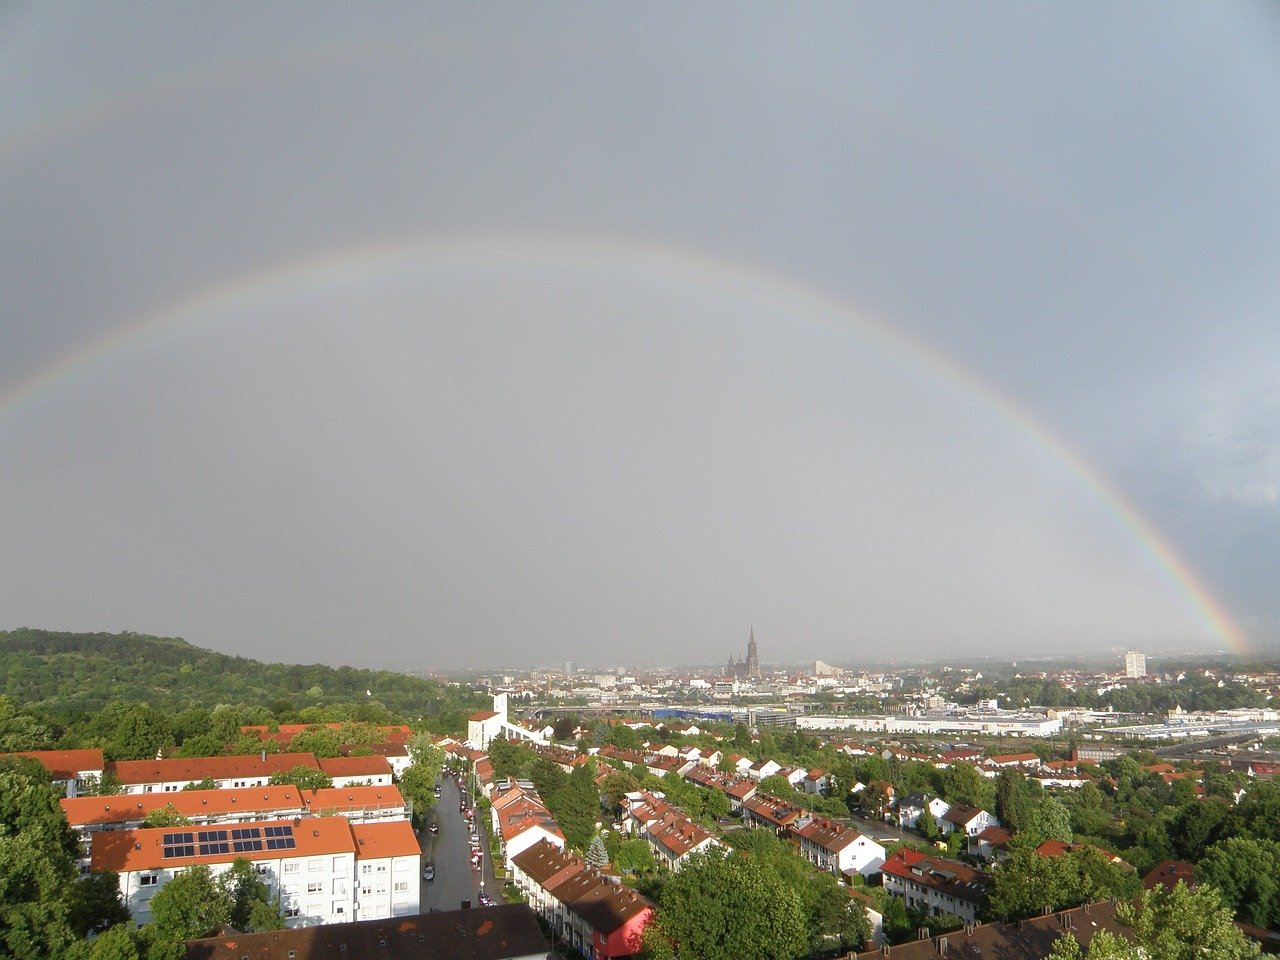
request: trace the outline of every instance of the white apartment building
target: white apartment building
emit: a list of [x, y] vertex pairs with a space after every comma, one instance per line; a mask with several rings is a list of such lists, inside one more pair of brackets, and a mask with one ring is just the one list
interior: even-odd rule
[[356, 897], [356, 919], [366, 920], [419, 914], [420, 910], [420, 888], [419, 871], [421, 860], [418, 842], [408, 821], [352, 823], [351, 828], [357, 847], [358, 891]]
[[1147, 675], [1146, 655], [1138, 650], [1128, 650], [1125, 655], [1125, 676], [1131, 678], [1139, 678]]
[[[95, 872], [109, 870], [118, 874], [122, 899], [137, 924], [151, 920], [150, 899], [174, 877], [192, 865], [207, 865], [215, 875], [229, 870], [234, 860], [242, 857], [252, 862], [273, 895], [278, 894], [288, 927], [321, 925], [368, 917], [400, 915], [419, 912], [418, 847], [409, 824], [403, 821], [383, 824], [353, 824], [341, 817], [317, 817], [288, 820], [269, 820], [222, 826], [150, 828], [98, 832], [92, 836], [91, 867]], [[367, 897], [362, 894], [366, 874], [371, 880]], [[406, 877], [411, 880], [402, 891], [396, 885]]]
[[234, 789], [267, 786], [272, 775], [288, 772], [299, 766], [319, 770], [319, 765], [313, 753], [285, 753], [273, 754], [265, 753], [251, 755], [190, 758], [170, 758], [155, 760], [115, 761], [107, 764], [107, 771], [117, 777], [123, 793], [178, 793], [189, 783], [211, 780], [217, 789]]

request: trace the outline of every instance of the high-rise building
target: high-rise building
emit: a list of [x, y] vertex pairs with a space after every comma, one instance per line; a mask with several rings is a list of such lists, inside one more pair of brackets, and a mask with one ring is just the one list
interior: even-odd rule
[[1146, 657], [1144, 653], [1136, 650], [1130, 650], [1126, 652], [1124, 659], [1126, 676], [1132, 678], [1139, 678], [1147, 675]]

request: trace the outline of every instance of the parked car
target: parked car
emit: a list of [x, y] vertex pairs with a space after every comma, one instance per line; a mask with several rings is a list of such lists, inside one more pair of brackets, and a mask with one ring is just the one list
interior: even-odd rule
[[422, 872], [422, 877], [424, 881], [433, 881], [435, 876], [434, 865], [429, 863], [424, 865]]
[[488, 893], [481, 891], [478, 895], [478, 901], [481, 906], [492, 906], [494, 902], [493, 898]]
[[429, 828], [432, 835], [438, 835], [439, 831], [439, 827], [438, 823], [433, 821]]

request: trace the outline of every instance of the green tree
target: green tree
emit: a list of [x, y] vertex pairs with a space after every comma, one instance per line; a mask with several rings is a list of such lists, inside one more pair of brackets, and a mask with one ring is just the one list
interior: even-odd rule
[[1005, 769], [997, 776], [995, 787], [994, 814], [1005, 827], [1015, 832], [1025, 829], [1028, 819], [1028, 799], [1025, 776], [1017, 770]]
[[591, 840], [585, 856], [585, 860], [596, 867], [603, 868], [609, 864], [609, 857], [603, 837], [598, 834]]
[[54, 746], [53, 732], [48, 725], [26, 712], [20, 712], [9, 697], [0, 695], [0, 753], [22, 751], [48, 749]]
[[769, 868], [752, 857], [714, 852], [694, 855], [663, 887], [656, 926], [670, 945], [674, 960], [794, 960], [808, 950], [805, 922], [798, 897]]
[[153, 922], [159, 932], [170, 939], [181, 941], [209, 936], [231, 919], [232, 902], [226, 892], [214, 879], [208, 866], [194, 865], [177, 874], [154, 895], [150, 902]]
[[940, 791], [944, 799], [951, 804], [963, 804], [990, 811], [994, 805], [995, 789], [991, 781], [980, 775], [975, 767], [966, 763], [957, 763], [943, 771]]
[[621, 771], [613, 771], [606, 774], [600, 788], [602, 796], [610, 811], [617, 812], [620, 808], [621, 800], [625, 794], [639, 790], [639, 783], [635, 777], [628, 773]]
[[286, 772], [280, 772], [272, 775], [269, 779], [270, 785], [282, 785], [291, 784], [303, 791], [329, 788], [333, 786], [332, 779], [317, 769], [299, 765]]
[[195, 781], [189, 782], [183, 787], [183, 791], [213, 790], [219, 788], [218, 783], [211, 778], [207, 777], [199, 781]]
[[188, 738], [183, 741], [179, 749], [178, 756], [186, 758], [217, 756], [223, 754], [227, 745], [226, 741], [211, 733], [203, 733]]
[[68, 922], [77, 936], [84, 937], [92, 933], [99, 933], [119, 924], [128, 924], [131, 917], [120, 896], [118, 875], [110, 870], [88, 874], [68, 886]]
[[929, 840], [935, 840], [942, 835], [937, 820], [927, 807], [920, 813], [915, 827]]
[[164, 807], [154, 809], [145, 816], [143, 824], [148, 827], [168, 827], [187, 826], [191, 825], [191, 820], [179, 812], [172, 803], [167, 803]]
[[341, 740], [338, 732], [323, 726], [312, 726], [300, 732], [292, 738], [289, 744], [289, 751], [294, 752], [312, 753], [317, 757], [335, 758], [340, 754]]
[[238, 857], [233, 862], [231, 868], [220, 875], [216, 881], [220, 893], [225, 896], [229, 905], [229, 924], [242, 931], [267, 929], [281, 929], [284, 921], [272, 906], [269, 887], [259, 876], [253, 863], [246, 858]]
[[573, 773], [564, 779], [563, 785], [549, 797], [543, 794], [548, 808], [559, 824], [570, 847], [579, 850], [585, 850], [595, 832], [600, 812], [599, 797], [594, 784], [594, 763], [588, 763], [574, 768]]
[[1036, 811], [1034, 831], [1042, 839], [1054, 839], [1067, 843], [1073, 842], [1070, 813], [1064, 804], [1055, 797], [1046, 796], [1040, 802]]
[[1240, 919], [1265, 928], [1274, 928], [1280, 924], [1280, 843], [1248, 837], [1239, 837], [1220, 841], [1209, 848], [1196, 867], [1196, 877], [1201, 883], [1213, 885], [1219, 890], [1222, 900]]
[[613, 864], [619, 871], [644, 873], [653, 871], [657, 866], [653, 853], [647, 842], [639, 838], [633, 838], [624, 840], [618, 844], [613, 854]]

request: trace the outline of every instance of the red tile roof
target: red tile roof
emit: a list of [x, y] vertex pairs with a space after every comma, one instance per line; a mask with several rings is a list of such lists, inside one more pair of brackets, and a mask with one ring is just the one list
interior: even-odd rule
[[397, 787], [393, 785], [373, 785], [326, 788], [306, 791], [302, 795], [312, 814], [324, 815], [359, 810], [397, 809], [405, 807], [405, 800]]
[[99, 749], [74, 749], [67, 750], [25, 751], [9, 754], [0, 754], [0, 756], [17, 756], [33, 758], [41, 763], [56, 780], [69, 780], [76, 779], [80, 772], [96, 771], [100, 772], [104, 770], [103, 752]]
[[115, 824], [145, 819], [148, 813], [172, 805], [177, 812], [189, 818], [204, 817], [213, 818], [248, 812], [266, 818], [304, 809], [304, 802], [295, 786], [285, 785], [217, 790], [203, 790], [64, 798], [60, 803], [69, 824], [74, 827], [96, 824]]
[[418, 856], [421, 852], [418, 841], [408, 821], [390, 821], [374, 823], [351, 823], [351, 830], [357, 845], [357, 856], [362, 859], [373, 859], [412, 856]]
[[374, 755], [372, 756], [360, 756], [320, 758], [318, 762], [321, 770], [329, 777], [370, 776], [390, 776], [392, 771], [386, 757]]
[[123, 761], [108, 762], [107, 769], [124, 785], [164, 782], [198, 782], [206, 778], [218, 780], [240, 777], [258, 777], [287, 772], [297, 766], [320, 769], [315, 757], [312, 753], [269, 753], [264, 756], [256, 755]]
[[349, 821], [340, 817], [293, 820], [264, 820], [239, 824], [236, 828], [283, 826], [291, 827], [296, 844], [294, 849], [250, 851], [214, 855], [164, 858], [163, 853], [163, 836], [177, 831], [191, 831], [214, 828], [148, 828], [98, 832], [93, 835], [90, 866], [95, 872], [109, 870], [117, 872], [147, 870], [229, 862], [235, 855], [254, 860], [270, 860], [356, 852], [356, 846]]

